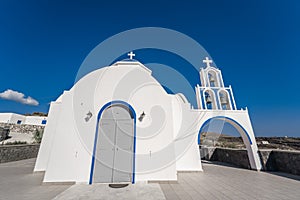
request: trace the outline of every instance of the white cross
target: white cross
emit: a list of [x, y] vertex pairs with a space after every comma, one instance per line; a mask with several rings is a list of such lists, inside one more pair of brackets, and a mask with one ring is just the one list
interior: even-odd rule
[[204, 61], [203, 59], [203, 63], [206, 63], [207, 67], [211, 67], [210, 64], [214, 61], [210, 60], [207, 56]]
[[129, 57], [131, 61], [135, 55], [131, 50], [131, 52], [127, 54]]

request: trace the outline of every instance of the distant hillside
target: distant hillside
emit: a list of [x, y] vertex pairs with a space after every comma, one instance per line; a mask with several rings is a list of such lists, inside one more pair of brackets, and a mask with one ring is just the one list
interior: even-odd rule
[[[245, 148], [245, 146], [243, 142], [242, 137], [234, 137], [226, 134], [210, 133], [202, 133], [200, 139], [200, 143], [201, 145], [214, 146], [220, 147], [235, 148]], [[256, 137], [257, 144], [259, 149], [272, 149], [291, 150], [300, 150], [300, 138], [288, 137]]]
[[200, 143], [201, 145], [212, 146], [222, 147], [233, 148], [245, 148], [245, 146], [243, 142], [241, 137], [234, 137], [227, 134], [222, 134], [211, 132], [205, 132], [201, 134], [200, 139]]
[[25, 116], [43, 116], [47, 117], [48, 115], [48, 113], [36, 112], [32, 112], [34, 113], [29, 114], [31, 113], [26, 113]]

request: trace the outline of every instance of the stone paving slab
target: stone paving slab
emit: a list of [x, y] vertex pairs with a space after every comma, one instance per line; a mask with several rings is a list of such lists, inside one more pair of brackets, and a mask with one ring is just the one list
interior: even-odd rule
[[[178, 183], [174, 183], [160, 184], [161, 187], [167, 199], [173, 200], [180, 199], [188, 200], [189, 199], [201, 199], [205, 200], [224, 199], [234, 199], [241, 200], [245, 199], [280, 200], [285, 199], [294, 200], [300, 200], [300, 180], [295, 180], [297, 177], [282, 173], [273, 174], [264, 172], [260, 172], [237, 168], [229, 166], [219, 165], [215, 163], [203, 163], [203, 172], [193, 173], [178, 173]], [[286, 177], [292, 177], [293, 179]]]
[[101, 199], [106, 200], [132, 200], [136, 199], [151, 200], [165, 200], [165, 197], [158, 183], [153, 183], [149, 184], [145, 182], [139, 182], [135, 184], [130, 184], [126, 187], [122, 188], [112, 188], [107, 185], [109, 184], [103, 184], [81, 185], [79, 184], [71, 186], [71, 187], [57, 196], [54, 200], [83, 200], [87, 199], [92, 200], [97, 200]]
[[211, 163], [203, 163], [204, 172], [178, 173], [178, 182], [150, 183], [141, 182], [119, 189], [110, 188], [104, 184], [97, 184], [89, 185], [77, 184], [72, 186], [68, 185], [42, 184], [43, 173], [32, 173], [35, 159], [25, 160], [0, 164], [0, 200], [15, 199], [45, 200], [50, 199], [123, 199], [141, 199], [145, 200], [158, 199], [164, 199], [173, 200], [182, 199], [186, 200], [191, 199], [204, 200], [227, 199], [248, 200], [258, 199], [275, 200], [279, 199], [300, 200], [300, 177], [281, 173], [273, 173], [259, 172]]
[[36, 159], [29, 159], [25, 160], [18, 161], [5, 163], [0, 164], [0, 200], [44, 200], [51, 199], [53, 198], [71, 186], [69, 185], [43, 185], [42, 182], [43, 177], [43, 173], [33, 173], [34, 164]]

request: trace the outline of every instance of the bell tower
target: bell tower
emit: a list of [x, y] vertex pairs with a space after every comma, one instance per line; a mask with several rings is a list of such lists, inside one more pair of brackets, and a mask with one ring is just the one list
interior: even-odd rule
[[201, 86], [197, 85], [196, 88], [196, 92], [198, 109], [211, 110], [236, 110], [236, 105], [233, 94], [231, 86], [227, 87], [224, 86], [221, 70], [211, 65], [213, 61], [207, 57], [203, 61], [206, 65], [205, 67], [200, 69], [200, 74]]
[[[198, 109], [196, 110], [200, 113], [199, 116], [199, 125], [200, 125], [198, 137], [198, 144], [200, 144], [200, 135], [202, 132], [204, 127], [209, 124], [211, 120], [220, 120], [228, 123], [232, 125], [240, 134], [246, 147], [248, 155], [249, 162], [252, 169], [260, 170], [262, 167], [259, 155], [255, 137], [248, 111], [248, 109], [237, 109], [234, 97], [231, 86], [228, 87], [224, 86], [221, 70], [216, 67], [212, 66], [213, 61], [207, 57], [202, 62], [207, 65], [200, 69], [200, 75], [201, 85], [195, 86]], [[220, 129], [224, 128], [221, 125]]]

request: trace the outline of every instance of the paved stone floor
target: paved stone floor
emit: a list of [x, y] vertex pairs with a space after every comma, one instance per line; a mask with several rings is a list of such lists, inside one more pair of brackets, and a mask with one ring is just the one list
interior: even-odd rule
[[120, 189], [113, 189], [101, 184], [87, 185], [56, 185], [42, 184], [43, 173], [32, 173], [35, 159], [29, 159], [27, 160], [0, 164], [0, 199], [28, 199], [35, 200], [46, 199], [118, 199], [168, 199], [172, 200], [181, 199], [187, 200], [188, 199], [247, 199], [300, 199], [300, 184], [299, 177], [280, 173], [274, 174], [263, 172], [258, 172], [221, 165], [214, 163], [203, 163], [204, 172], [194, 173], [178, 173], [178, 183], [167, 183], [153, 184], [139, 183]]
[[0, 164], [0, 200], [36, 200], [51, 199], [53, 198], [71, 186], [69, 185], [48, 185], [42, 184], [43, 173], [33, 173], [33, 169], [35, 161], [35, 159], [29, 159], [27, 160], [23, 160], [14, 162], [4, 163]]
[[[277, 175], [264, 172], [259, 172], [227, 166], [210, 163], [203, 163], [203, 168], [204, 172], [196, 173], [178, 173], [178, 183], [168, 184], [160, 184], [163, 191], [167, 199], [173, 200], [182, 199], [186, 200], [191, 199], [215, 200], [216, 199], [234, 199], [241, 200], [245, 199], [280, 200], [286, 199], [293, 200], [291, 199], [300, 200], [300, 181], [294, 179], [299, 179], [299, 177], [282, 173], [278, 173]], [[292, 178], [283, 177], [285, 176], [288, 176]]]
[[158, 183], [148, 184], [145, 182], [139, 182], [135, 184], [131, 184], [126, 187], [122, 188], [111, 188], [106, 184], [81, 185], [77, 184], [72, 186], [68, 189], [57, 196], [55, 200], [95, 200], [101, 199], [106, 200], [132, 200], [136, 199], [147, 200], [164, 200], [166, 199], [163, 192]]

